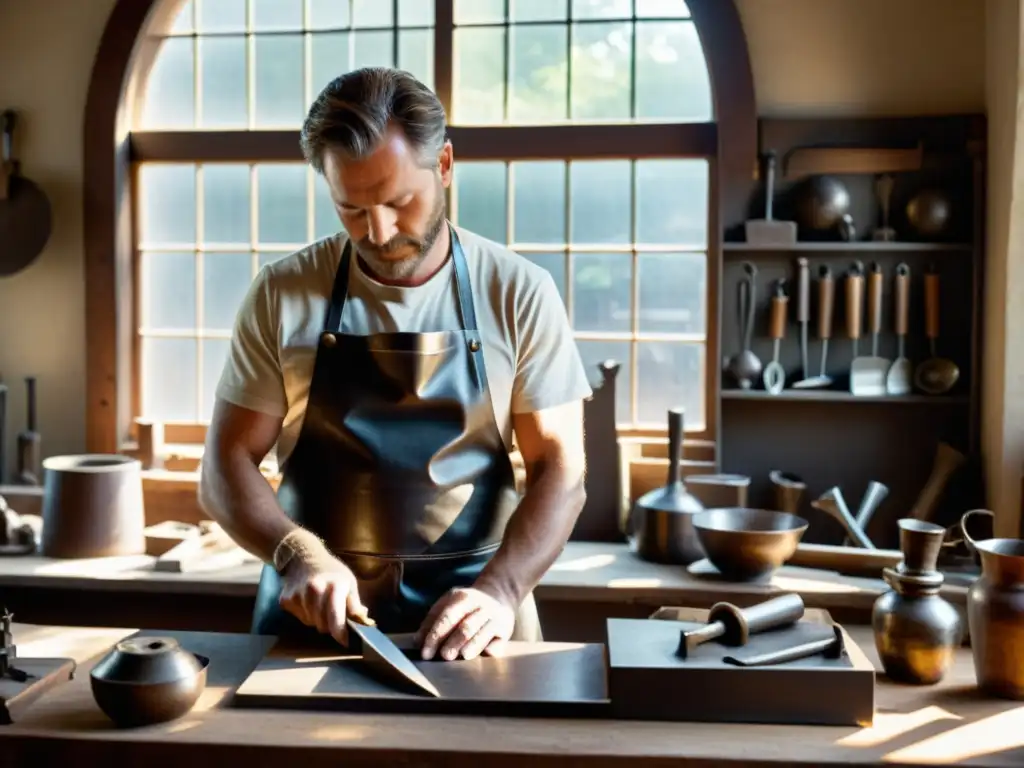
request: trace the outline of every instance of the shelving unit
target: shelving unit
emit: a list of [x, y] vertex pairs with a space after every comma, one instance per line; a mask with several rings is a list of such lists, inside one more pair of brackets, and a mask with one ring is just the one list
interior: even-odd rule
[[886, 242], [864, 241], [852, 242], [801, 242], [786, 246], [770, 246], [740, 242], [723, 242], [723, 251], [727, 253], [754, 253], [758, 252], [771, 253], [797, 252], [808, 253], [840, 253], [849, 252], [853, 253], [874, 252], [880, 253], [893, 252], [918, 253], [923, 252], [970, 252], [975, 247], [969, 243]]
[[[844, 538], [840, 527], [809, 504], [829, 487], [838, 486], [854, 511], [869, 481], [886, 483], [890, 492], [867, 531], [879, 547], [897, 546], [896, 521], [911, 510], [931, 471], [937, 444], [946, 441], [973, 460], [978, 450], [980, 330], [984, 180], [984, 117], [967, 115], [944, 117], [760, 121], [760, 154], [773, 149], [781, 161], [774, 199], [774, 219], [798, 221], [799, 242], [786, 246], [745, 243], [744, 218], [724, 222], [719, 305], [722, 358], [719, 409], [721, 471], [751, 476], [750, 504], [771, 507], [770, 471], [779, 470], [801, 476], [808, 485], [801, 512], [811, 524], [804, 541], [838, 543]], [[910, 266], [910, 316], [905, 352], [915, 366], [932, 355], [925, 332], [923, 274], [932, 267], [940, 274], [940, 324], [937, 353], [956, 362], [961, 372], [955, 387], [943, 397], [917, 393], [905, 396], [860, 397], [848, 392], [848, 377], [854, 349], [846, 329], [844, 279], [854, 261], [868, 269], [877, 262], [885, 276], [879, 355], [891, 360], [898, 356], [893, 318], [893, 280], [898, 263]], [[808, 331], [808, 368], [817, 374], [821, 351], [816, 304], [818, 269], [826, 264], [832, 271], [835, 301], [826, 370], [835, 383], [827, 390], [786, 390], [775, 396], [761, 389], [740, 390], [725, 370], [725, 361], [741, 349], [736, 290], [746, 261], [758, 269], [752, 350], [765, 366], [772, 358], [772, 342], [768, 335], [770, 295], [777, 279], [786, 280], [789, 318], [779, 360], [790, 377], [802, 369], [797, 321], [797, 258], [808, 259], [811, 277], [811, 304]], [[806, 232], [796, 197], [805, 178], [787, 178], [783, 170], [788, 152], [803, 147], [924, 147], [922, 168], [897, 174], [889, 224], [896, 229], [896, 241], [871, 240], [880, 219], [874, 173], [834, 175], [848, 190], [856, 233], [852, 241], [841, 241], [837, 233]], [[905, 214], [907, 202], [917, 191], [936, 187], [948, 193], [953, 214], [946, 231], [929, 243], [915, 237]], [[954, 522], [965, 508], [984, 505], [979, 474], [972, 460], [947, 488], [936, 522]], [[726, 190], [727, 195], [744, 194], [747, 220], [764, 217], [763, 181], [752, 178], [746, 190]], [[872, 354], [865, 303], [858, 354]]]
[[845, 391], [829, 390], [785, 390], [777, 395], [761, 390], [723, 389], [720, 396], [724, 400], [771, 401], [780, 402], [828, 402], [860, 404], [911, 405], [946, 406], [967, 405], [970, 401], [967, 396], [940, 396], [918, 395], [894, 396], [857, 396]]

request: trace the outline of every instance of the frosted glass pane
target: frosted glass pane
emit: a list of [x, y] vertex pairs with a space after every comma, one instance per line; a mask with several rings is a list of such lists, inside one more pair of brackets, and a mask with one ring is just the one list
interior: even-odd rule
[[157, 421], [182, 422], [195, 422], [198, 418], [197, 343], [195, 339], [160, 338], [144, 337], [141, 344], [142, 360], [142, 416]]

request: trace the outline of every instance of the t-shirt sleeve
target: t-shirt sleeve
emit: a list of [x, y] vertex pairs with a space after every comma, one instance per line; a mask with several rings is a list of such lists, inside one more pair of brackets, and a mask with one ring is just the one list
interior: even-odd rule
[[277, 303], [264, 268], [251, 284], [236, 317], [227, 358], [216, 389], [216, 397], [248, 409], [283, 418], [288, 410], [279, 352], [277, 312]]
[[570, 326], [565, 308], [552, 277], [546, 273], [529, 288], [519, 306], [516, 319], [519, 339], [516, 368], [512, 397], [512, 413], [530, 413], [590, 398], [592, 392], [580, 354]]

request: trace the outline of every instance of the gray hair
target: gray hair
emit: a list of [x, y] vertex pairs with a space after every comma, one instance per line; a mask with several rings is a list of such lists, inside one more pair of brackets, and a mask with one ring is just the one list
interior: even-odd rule
[[435, 166], [446, 141], [446, 115], [438, 97], [426, 86], [406, 71], [384, 67], [367, 67], [348, 72], [335, 79], [324, 88], [312, 105], [302, 127], [301, 145], [304, 156], [318, 173], [323, 173], [323, 157], [326, 150], [339, 151], [346, 159], [364, 159], [379, 147], [390, 125], [396, 125], [419, 153], [421, 162], [428, 167]]

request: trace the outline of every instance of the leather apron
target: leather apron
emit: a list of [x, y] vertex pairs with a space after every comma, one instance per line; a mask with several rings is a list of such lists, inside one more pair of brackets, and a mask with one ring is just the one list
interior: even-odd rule
[[[432, 605], [451, 588], [471, 586], [498, 547], [508, 520], [519, 504], [512, 464], [494, 416], [466, 260], [455, 230], [450, 227], [455, 292], [461, 328], [452, 331], [358, 335], [341, 332], [353, 254], [350, 241], [345, 247], [335, 279], [324, 330], [320, 335], [304, 419], [296, 445], [285, 463], [277, 496], [283, 511], [294, 521], [322, 538], [330, 550], [354, 572], [359, 584], [360, 597], [379, 627], [387, 633], [416, 632]], [[253, 619], [253, 633], [312, 640], [319, 635], [279, 606], [280, 578], [271, 565], [263, 566]], [[540, 640], [540, 627], [532, 594], [519, 608], [514, 639]]]

